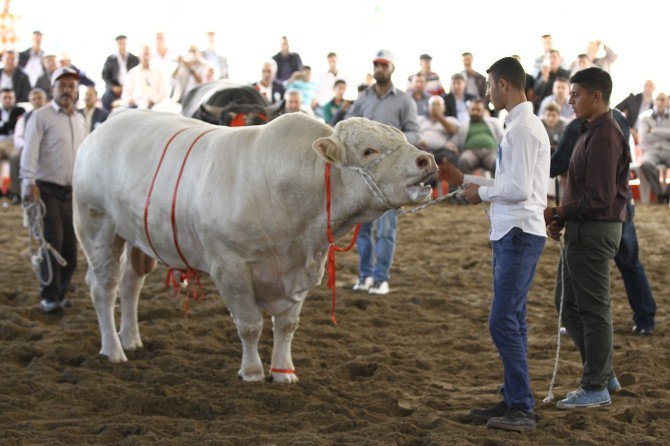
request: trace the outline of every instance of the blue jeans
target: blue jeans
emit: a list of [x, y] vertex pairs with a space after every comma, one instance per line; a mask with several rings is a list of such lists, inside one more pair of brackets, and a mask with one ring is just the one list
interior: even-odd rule
[[[359, 257], [359, 277], [372, 277], [374, 281], [388, 281], [390, 276], [390, 271], [395, 251], [397, 231], [397, 212], [394, 210], [390, 210], [376, 220], [372, 222], [362, 224], [356, 244]], [[377, 229], [376, 239], [373, 241], [373, 227], [376, 223]]]
[[498, 350], [503, 364], [504, 374], [504, 401], [510, 407], [528, 412], [533, 412], [534, 400], [530, 387], [527, 354], [526, 300], [535, 272], [538, 261], [546, 241], [545, 237], [525, 233], [519, 228], [515, 227], [499, 240], [492, 242], [493, 248], [492, 264], [493, 274], [493, 289], [494, 293], [489, 320], [489, 326], [492, 339]]
[[633, 319], [637, 327], [643, 329], [653, 329], [655, 324], [656, 304], [643, 266], [640, 261], [638, 251], [638, 244], [634, 222], [635, 208], [632, 204], [629, 196], [627, 202], [627, 218], [623, 225], [621, 242], [617, 253], [614, 259], [617, 266], [621, 273], [630, 306], [634, 313]]

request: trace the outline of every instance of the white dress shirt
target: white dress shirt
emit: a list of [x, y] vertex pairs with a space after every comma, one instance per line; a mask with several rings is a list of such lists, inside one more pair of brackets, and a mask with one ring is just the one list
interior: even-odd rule
[[0, 76], [0, 89], [4, 89], [6, 88], [13, 89], [13, 80], [11, 75], [9, 75], [3, 70], [1, 75]]
[[[496, 165], [495, 180], [488, 180], [488, 184], [479, 187], [479, 196], [484, 201], [491, 202], [490, 213], [491, 228], [490, 240], [499, 240], [516, 226], [527, 233], [546, 237], [546, 230], [543, 213], [547, 205], [547, 191], [550, 161], [550, 141], [541, 121], [533, 112], [533, 105], [529, 102], [524, 102], [514, 107], [505, 118], [506, 131], [499, 147]], [[470, 175], [465, 175], [464, 182], [483, 183]]]
[[164, 100], [167, 95], [167, 91], [164, 76], [158, 70], [150, 68], [143, 68], [140, 64], [129, 71], [125, 82], [123, 86], [122, 97], [123, 101], [128, 101], [132, 100], [137, 107], [141, 109], [145, 109], [149, 108], [149, 102], [156, 104]]
[[128, 53], [125, 54], [125, 57], [122, 57], [120, 53], [116, 53], [116, 58], [119, 66], [118, 79], [120, 85], [124, 85], [127, 75], [128, 71], [127, 64], [128, 57]]
[[38, 79], [44, 74], [44, 70], [42, 57], [43, 51], [36, 53], [32, 50], [31, 50], [29, 58], [24, 68], [24, 72], [26, 73], [29, 78], [31, 86], [34, 87]]

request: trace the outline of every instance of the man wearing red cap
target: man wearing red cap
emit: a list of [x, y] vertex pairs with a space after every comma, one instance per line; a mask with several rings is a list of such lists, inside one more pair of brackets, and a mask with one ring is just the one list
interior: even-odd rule
[[[79, 76], [76, 71], [68, 67], [61, 67], [54, 72], [51, 80], [54, 99], [49, 105], [34, 111], [25, 131], [25, 145], [21, 155], [20, 170], [22, 181], [22, 198], [27, 203], [31, 203], [41, 198], [46, 208], [44, 223], [44, 237], [60, 254], [68, 263], [61, 267], [51, 254], [52, 278], [50, 282], [40, 288], [40, 306], [44, 312], [53, 312], [70, 305], [66, 295], [69, 283], [76, 266], [76, 259], [77, 250], [72, 218], [72, 180], [74, 164], [77, 150], [87, 133], [85, 118], [75, 108]], [[47, 260], [43, 259], [40, 267], [42, 279], [46, 280], [48, 274]]]

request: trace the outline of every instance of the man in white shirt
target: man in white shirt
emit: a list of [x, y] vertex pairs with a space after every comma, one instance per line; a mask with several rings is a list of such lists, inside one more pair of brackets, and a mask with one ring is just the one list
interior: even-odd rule
[[489, 409], [476, 409], [470, 412], [471, 420], [486, 421], [489, 428], [522, 431], [536, 428], [533, 412], [534, 400], [530, 387], [527, 353], [526, 299], [546, 237], [544, 217], [550, 162], [550, 143], [540, 119], [534, 115], [532, 103], [528, 102], [524, 91], [526, 75], [521, 64], [514, 58], [506, 57], [493, 64], [487, 71], [488, 95], [496, 110], [507, 110], [504, 138], [498, 147], [495, 180], [477, 181], [477, 177], [463, 174], [452, 166], [442, 163], [441, 169], [449, 182], [466, 183], [465, 196], [469, 203], [491, 202], [490, 213], [494, 296], [491, 306], [489, 325], [492, 338], [502, 359], [504, 372], [504, 400]]
[[322, 107], [332, 99], [332, 94], [335, 82], [338, 79], [342, 79], [340, 71], [337, 65], [338, 63], [338, 57], [336, 53], [331, 52], [327, 54], [328, 71], [320, 75], [317, 81], [317, 96], [318, 106]]
[[128, 71], [126, 81], [124, 84], [121, 99], [125, 103], [130, 107], [145, 109], [151, 109], [155, 104], [159, 103], [165, 99], [167, 95], [167, 91], [163, 74], [150, 66], [151, 56], [151, 50], [149, 46], [144, 46], [140, 55], [140, 64]]

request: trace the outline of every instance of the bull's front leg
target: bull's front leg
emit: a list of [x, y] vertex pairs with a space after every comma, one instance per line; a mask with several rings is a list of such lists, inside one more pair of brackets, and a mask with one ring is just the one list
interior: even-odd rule
[[291, 353], [291, 347], [293, 336], [299, 325], [299, 316], [307, 291], [299, 296], [299, 301], [291, 308], [284, 313], [273, 317], [273, 333], [274, 341], [271, 368], [273, 382], [278, 383], [294, 383], [298, 381], [293, 363]]

